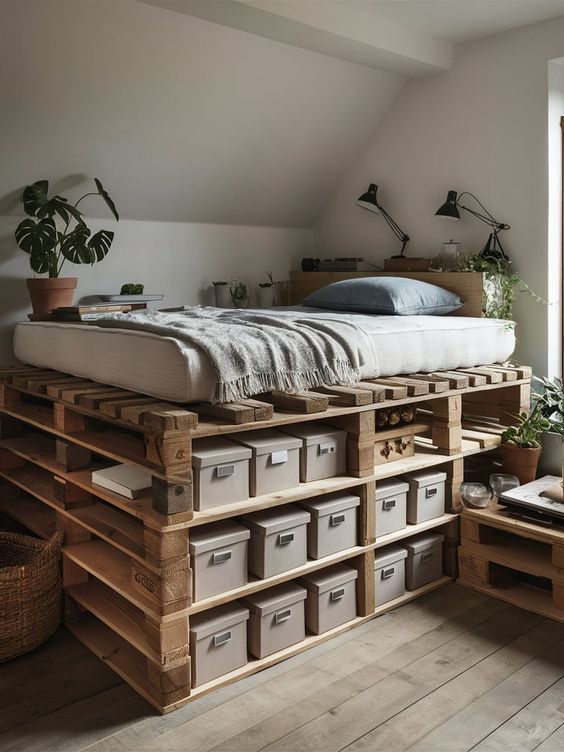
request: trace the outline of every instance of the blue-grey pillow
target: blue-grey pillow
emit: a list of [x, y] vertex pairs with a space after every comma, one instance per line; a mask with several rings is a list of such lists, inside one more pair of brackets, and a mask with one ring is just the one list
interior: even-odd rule
[[458, 295], [432, 284], [403, 277], [363, 277], [335, 282], [316, 291], [303, 301], [303, 305], [331, 310], [390, 315], [442, 315], [450, 313], [460, 308], [465, 303]]

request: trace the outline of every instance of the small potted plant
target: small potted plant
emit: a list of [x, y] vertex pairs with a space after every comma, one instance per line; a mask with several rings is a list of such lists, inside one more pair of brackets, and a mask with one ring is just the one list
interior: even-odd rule
[[233, 306], [238, 309], [248, 308], [250, 297], [249, 286], [247, 280], [244, 278], [232, 278], [230, 284], [230, 293]]
[[121, 286], [120, 293], [121, 296], [138, 296], [143, 295], [144, 291], [144, 284], [140, 283], [126, 283]]
[[525, 411], [516, 417], [516, 425], [506, 428], [502, 435], [502, 461], [504, 472], [517, 476], [522, 484], [529, 483], [536, 478], [537, 469], [542, 449], [542, 435], [551, 429], [551, 421], [543, 415], [538, 401], [528, 415]]
[[117, 221], [119, 217], [115, 205], [99, 180], [95, 178], [96, 191], [87, 192], [74, 204], [70, 204], [66, 198], [56, 195], [48, 197], [49, 184], [47, 180], [40, 180], [25, 187], [22, 196], [23, 207], [28, 217], [19, 224], [15, 231], [15, 236], [18, 247], [29, 255], [32, 271], [37, 274], [47, 274], [47, 277], [26, 279], [34, 314], [47, 314], [57, 307], [71, 305], [74, 290], [77, 284], [77, 277], [61, 277], [61, 271], [66, 261], [77, 264], [93, 264], [104, 259], [110, 249], [115, 233], [109, 230], [100, 230], [93, 234], [85, 222], [78, 206], [86, 197], [97, 196], [105, 202]]
[[258, 299], [259, 307], [264, 308], [271, 308], [274, 304], [274, 283], [272, 273], [267, 272], [268, 281], [259, 283], [259, 290]]
[[221, 308], [230, 308], [232, 305], [230, 292], [227, 281], [213, 281], [215, 301], [215, 306]]
[[556, 378], [552, 379], [532, 377], [539, 385], [532, 397], [539, 406], [543, 416], [549, 420], [551, 425], [543, 440], [543, 449], [540, 462], [540, 473], [564, 475], [564, 385], [562, 379]]

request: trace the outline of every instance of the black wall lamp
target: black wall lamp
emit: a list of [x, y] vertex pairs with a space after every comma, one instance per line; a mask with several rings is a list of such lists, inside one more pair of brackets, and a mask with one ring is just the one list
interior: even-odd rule
[[379, 202], [377, 197], [378, 185], [371, 183], [367, 191], [360, 196], [356, 202], [357, 205], [374, 213], [381, 214], [390, 228], [402, 243], [401, 253], [391, 258], [399, 258], [404, 257], [404, 253], [407, 243], [411, 239], [399, 226]]
[[[459, 209], [463, 209], [491, 227], [492, 231], [489, 236], [486, 244], [480, 255], [483, 257], [497, 260], [502, 259], [508, 261], [508, 257], [503, 249], [499, 236], [500, 231], [510, 229], [510, 225], [497, 221], [475, 195], [469, 192], [464, 192], [459, 195], [453, 190], [448, 190], [447, 199], [443, 205], [435, 212], [436, 216], [441, 216], [450, 219], [456, 220], [460, 219], [460, 214]], [[480, 212], [468, 207], [460, 202], [466, 196], [472, 198], [479, 206], [482, 211]]]

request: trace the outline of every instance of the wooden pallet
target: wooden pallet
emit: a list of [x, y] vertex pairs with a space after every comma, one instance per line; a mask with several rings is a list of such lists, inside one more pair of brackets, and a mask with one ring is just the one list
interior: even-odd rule
[[482, 510], [465, 510], [461, 518], [461, 545], [459, 549], [459, 571], [460, 583], [489, 594], [502, 600], [551, 618], [564, 622], [564, 530], [550, 529], [510, 517], [503, 507], [495, 506]]
[[[470, 423], [461, 421], [468, 394], [518, 407], [529, 384], [526, 370], [508, 369], [508, 379], [488, 382], [484, 374], [411, 375], [393, 383], [364, 382], [350, 389], [331, 387], [296, 395], [269, 394], [233, 405], [181, 407], [67, 375], [24, 367], [0, 371], [0, 509], [45, 538], [57, 529], [64, 531], [63, 570], [66, 626], [163, 713], [211, 690], [292, 655], [332, 635], [313, 637], [264, 661], [252, 661], [239, 671], [196, 689], [191, 688], [188, 621], [191, 615], [342, 561], [357, 569], [357, 619], [334, 633], [384, 612], [375, 608], [374, 557], [377, 548], [435, 527], [442, 529], [453, 548], [453, 510], [458, 509], [464, 458], [497, 447], [500, 437], [479, 429], [484, 423], [473, 415]], [[192, 527], [349, 488], [360, 497], [358, 546], [266, 580], [251, 578], [245, 586], [200, 602], [193, 600], [188, 542]], [[204, 437], [313, 421], [347, 430], [348, 471], [344, 475], [232, 504], [201, 512], [192, 509], [191, 445]], [[374, 540], [375, 486], [384, 478], [430, 467], [439, 467], [447, 472], [447, 513], [442, 517], [382, 539]], [[153, 479], [151, 490], [132, 501], [92, 483], [91, 472], [119, 461], [149, 469]], [[377, 413], [405, 406], [413, 411], [413, 421], [377, 430]], [[393, 453], [398, 444], [409, 443], [409, 450]], [[452, 577], [455, 569], [447, 562], [447, 572]]]

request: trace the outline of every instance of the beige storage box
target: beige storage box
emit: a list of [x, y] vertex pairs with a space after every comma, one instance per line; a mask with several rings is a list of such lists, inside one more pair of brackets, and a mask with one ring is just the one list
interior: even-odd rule
[[346, 443], [347, 435], [346, 431], [333, 428], [325, 425], [312, 423], [297, 425], [282, 429], [287, 433], [300, 439], [302, 443], [300, 450], [300, 482], [309, 482], [346, 474]]
[[342, 564], [338, 564], [331, 567], [311, 574], [297, 581], [308, 590], [305, 609], [306, 628], [315, 634], [321, 634], [354, 619], [357, 615], [356, 598], [356, 580], [358, 576], [357, 570]]
[[377, 538], [407, 528], [407, 495], [409, 488], [408, 482], [395, 478], [387, 480], [377, 481], [376, 486], [375, 538]]
[[243, 666], [247, 663], [247, 621], [249, 617], [248, 609], [235, 602], [194, 615], [190, 617], [190, 646], [192, 686], [197, 687]]
[[247, 583], [247, 555], [250, 532], [246, 527], [231, 521], [223, 521], [190, 530], [189, 548], [193, 573], [193, 601], [199, 601], [241, 587]]
[[304, 501], [299, 504], [311, 514], [311, 520], [307, 528], [307, 556], [312, 559], [318, 559], [358, 545], [358, 508], [360, 504], [360, 498], [351, 493], [334, 493], [315, 500]]
[[249, 467], [252, 451], [236, 443], [223, 438], [204, 438], [193, 442], [192, 457], [194, 509], [200, 511], [234, 503], [245, 500], [249, 498]]
[[289, 488], [293, 488], [299, 486], [299, 450], [302, 444], [301, 440], [278, 431], [266, 429], [235, 435], [233, 439], [252, 450], [252, 456], [250, 466], [250, 496], [256, 496], [273, 493]]
[[380, 606], [395, 599], [400, 597], [405, 594], [405, 562], [407, 555], [407, 551], [403, 548], [399, 546], [389, 546], [380, 550], [376, 550], [375, 561], [375, 603], [376, 607]]
[[443, 547], [444, 535], [437, 533], [427, 533], [416, 537], [402, 543], [407, 552], [406, 575], [406, 589], [412, 591], [443, 576]]
[[242, 604], [249, 608], [250, 614], [248, 625], [248, 651], [257, 658], [262, 658], [283, 649], [300, 642], [305, 639], [305, 614], [304, 603], [308, 590], [292, 582], [271, 588], [242, 600]]
[[295, 505], [287, 506], [266, 510], [240, 518], [241, 523], [250, 529], [249, 571], [258, 577], [264, 579], [304, 565], [307, 561], [307, 525], [310, 520], [310, 513]]
[[444, 471], [427, 470], [403, 476], [409, 485], [407, 501], [407, 523], [412, 524], [417, 524], [443, 515], [445, 510], [445, 483], [447, 475]]

